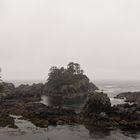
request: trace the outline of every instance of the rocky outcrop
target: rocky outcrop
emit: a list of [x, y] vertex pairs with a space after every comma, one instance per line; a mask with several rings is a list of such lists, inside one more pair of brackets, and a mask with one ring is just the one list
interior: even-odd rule
[[84, 108], [83, 109], [82, 113], [85, 115], [88, 114], [93, 113], [93, 112], [98, 114], [102, 112], [106, 112], [106, 113], [110, 110], [111, 106], [111, 103], [109, 97], [108, 98], [107, 94], [94, 92], [90, 94], [89, 97], [89, 98]]
[[87, 94], [89, 92], [96, 91], [94, 90], [98, 89], [91, 81], [90, 83], [90, 79], [85, 75], [83, 70], [81, 69], [79, 64], [77, 63], [70, 62], [67, 66], [67, 68], [61, 67], [60, 68], [55, 66], [51, 67], [50, 70], [47, 81], [47, 84], [44, 85], [48, 87], [43, 91], [46, 91], [46, 94], [54, 96], [58, 95], [63, 96], [75, 96], [75, 95], [79, 96]]
[[15, 90], [15, 88], [14, 84], [10, 83], [2, 82], [0, 84], [1, 89], [0, 96], [1, 97], [5, 96], [9, 94], [13, 94]]
[[84, 123], [88, 128], [89, 129], [109, 129], [116, 128], [135, 129], [140, 129], [140, 105], [138, 104], [129, 105], [129, 104], [118, 105], [111, 107], [110, 101], [106, 94], [100, 93], [92, 93], [85, 106], [81, 112], [81, 115]]
[[140, 129], [140, 106], [137, 104], [129, 105], [131, 104], [123, 104], [121, 105], [117, 105], [113, 107], [112, 106], [111, 117], [112, 121], [120, 127], [127, 129]]
[[[48, 83], [43, 84], [43, 83], [34, 84], [30, 85], [26, 84], [22, 84], [17, 87], [13, 86], [15, 85], [11, 83], [4, 83], [6, 82], [0, 83], [1, 88], [2, 86], [2, 92], [0, 94], [0, 98], [5, 99], [12, 99], [27, 100], [31, 101], [31, 97], [34, 101], [35, 98], [39, 98], [41, 95], [56, 96], [70, 97], [79, 96], [83, 96], [88, 95], [88, 93], [92, 92], [99, 89], [91, 82], [90, 84], [86, 78], [85, 80], [81, 80], [81, 81], [76, 83], [72, 85], [66, 85], [62, 86], [62, 87], [60, 92], [53, 90], [53, 94], [51, 91], [50, 93], [50, 87], [48, 87]], [[65, 94], [62, 94], [63, 93]]]
[[[0, 127], [7, 126], [13, 126], [13, 128], [15, 128], [13, 119], [9, 117], [11, 116], [10, 115], [22, 116], [22, 119], [28, 120], [32, 122], [32, 123], [38, 127], [47, 128], [49, 124], [50, 125], [58, 125], [71, 124], [78, 123], [77, 119], [77, 115], [76, 114], [73, 110], [61, 108], [55, 107], [49, 107], [43, 104], [39, 103], [27, 102], [29, 103], [21, 103], [15, 104], [12, 106], [8, 106], [4, 104], [0, 106], [1, 113], [0, 114], [0, 123]], [[1, 120], [2, 120], [6, 119], [3, 116], [7, 116], [5, 117], [8, 118], [10, 118], [10, 119], [7, 123], [5, 122], [1, 123], [3, 122]], [[1, 114], [2, 114], [2, 118], [1, 118]]]
[[[98, 129], [96, 130], [103, 129], [121, 128], [130, 129], [139, 129], [140, 127], [140, 106], [139, 104], [135, 104], [131, 105], [127, 104], [122, 105], [118, 105], [111, 107], [111, 104], [109, 99], [107, 95], [103, 93], [98, 93], [94, 92], [96, 93], [91, 93], [87, 102], [82, 110], [79, 114], [76, 114], [73, 110], [57, 107], [51, 107], [44, 105], [40, 103], [28, 102], [18, 102], [18, 101], [20, 97], [14, 100], [10, 98], [9, 99], [2, 102], [0, 102], [0, 126], [2, 127], [7, 126], [11, 127], [15, 127], [14, 122], [14, 121], [10, 116], [10, 114], [21, 116], [25, 119], [29, 120], [30, 121], [34, 124], [39, 127], [48, 127], [48, 125], [56, 125], [73, 124], [75, 123], [80, 124], [84, 124], [89, 130]], [[23, 98], [22, 96], [21, 99]]]
[[112, 114], [114, 114], [118, 116], [122, 116], [124, 118], [128, 120], [136, 120], [134, 121], [139, 120], [140, 120], [140, 106], [136, 104], [131, 104], [133, 105], [127, 104], [120, 104], [122, 105], [117, 105], [112, 107]]
[[[33, 120], [42, 120], [42, 123], [44, 119], [45, 123], [47, 120], [48, 125], [56, 125], [61, 123], [62, 124], [71, 124], [76, 122], [76, 114], [73, 110], [61, 108], [55, 107], [47, 107], [47, 106], [40, 103], [30, 103], [25, 105], [25, 109], [26, 109], [28, 113], [29, 114], [24, 116], [28, 118], [35, 124], [37, 123]], [[42, 125], [43, 127], [43, 124]]]
[[19, 102], [19, 103], [22, 102], [29, 102], [40, 101], [41, 99], [41, 95], [43, 94], [43, 90], [44, 86], [42, 83], [30, 85], [23, 85], [23, 84], [15, 88], [15, 86], [13, 84], [9, 83], [1, 83], [1, 84], [3, 88], [2, 93], [0, 93], [0, 99], [1, 103], [0, 104], [4, 104], [10, 106], [8, 105], [13, 105]]
[[47, 83], [45, 84], [44, 89], [43, 91], [45, 92], [43, 93], [51, 96], [71, 96], [69, 95], [73, 96], [77, 95], [77, 96], [81, 95], [79, 96], [87, 94], [90, 91], [88, 90], [92, 91], [97, 88], [93, 85], [95, 84], [90, 84], [89, 86], [89, 79], [86, 77], [82, 78], [84, 79], [77, 80], [77, 81], [73, 83], [65, 84], [61, 85], [60, 89], [59, 90], [56, 88], [52, 86]]
[[109, 98], [106, 94], [102, 93], [93, 92], [95, 93], [91, 93], [87, 102], [81, 112], [81, 115], [83, 119], [83, 121], [89, 128], [93, 128], [93, 127], [97, 129], [100, 128], [107, 128], [107, 130], [110, 126], [110, 123], [109, 116], [111, 108], [111, 103]]
[[60, 116], [71, 116], [76, 114], [73, 110], [56, 107], [53, 107], [47, 106], [41, 103], [27, 103], [29, 104], [25, 104], [25, 108], [26, 108], [28, 112], [34, 113], [34, 114], [39, 116], [40, 117], [47, 117], [45, 118]]
[[24, 94], [22, 93], [27, 94], [34, 94], [32, 95], [40, 94], [41, 95], [43, 91], [44, 85], [45, 84], [40, 83], [38, 84], [27, 85], [29, 84], [25, 85], [23, 85], [23, 84], [19, 86], [15, 89], [15, 93], [20, 94]]
[[87, 93], [95, 92], [93, 91], [98, 90], [98, 87], [94, 84], [92, 82], [88, 83], [90, 82], [86, 79], [84, 80], [82, 80], [74, 84], [68, 85], [64, 85], [62, 86], [60, 91], [58, 93], [58, 91], [51, 88], [50, 87], [47, 83], [45, 83], [43, 89], [43, 93], [44, 95], [53, 96], [60, 96], [67, 97], [82, 96], [86, 96], [89, 94]]
[[72, 124], [76, 123], [79, 124], [84, 124], [89, 129], [110, 129], [115, 128], [136, 129], [140, 129], [140, 105], [138, 101], [139, 96], [139, 92], [137, 93], [125, 93], [118, 95], [118, 98], [123, 98], [125, 97], [128, 101], [128, 99], [136, 103], [131, 105], [129, 104], [118, 105], [111, 107], [111, 103], [109, 98], [107, 94], [95, 92], [90, 92], [88, 98], [88, 99], [84, 107], [81, 111], [81, 112], [77, 114], [72, 110], [58, 107], [54, 107], [52, 106], [50, 107], [37, 102], [35, 101], [40, 101], [40, 95], [42, 95], [46, 86], [47, 89], [47, 85], [41, 84], [34, 84], [30, 86], [28, 85], [20, 85], [19, 87], [15, 88], [13, 84], [3, 83], [4, 87], [3, 93], [1, 93], [0, 104], [0, 127], [6, 127], [4, 126], [12, 127], [16, 127], [14, 124], [14, 119], [10, 117], [11, 114], [19, 116], [23, 116], [23, 118], [29, 120], [34, 124], [39, 127], [48, 127], [48, 125], [55, 125]]
[[94, 84], [92, 83], [94, 82], [90, 82], [89, 85], [88, 90], [89, 88], [89, 92], [94, 92], [95, 90], [99, 90], [99, 88]]
[[6, 127], [13, 128], [17, 128], [17, 126], [15, 126], [15, 124], [14, 120], [10, 115], [5, 112], [1, 112], [0, 115], [0, 127]]
[[126, 102], [136, 103], [140, 103], [140, 92], [126, 92], [118, 94], [118, 95], [114, 98], [125, 99]]

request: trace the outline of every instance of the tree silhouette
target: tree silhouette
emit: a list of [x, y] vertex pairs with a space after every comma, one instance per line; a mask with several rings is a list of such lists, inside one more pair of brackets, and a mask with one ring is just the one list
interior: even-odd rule
[[75, 74], [83, 74], [83, 70], [81, 70], [80, 65], [80, 64], [72, 62], [71, 62], [67, 65], [67, 69], [70, 73]]
[[48, 92], [55, 93], [73, 93], [84, 92], [88, 91], [89, 80], [87, 76], [83, 74], [83, 71], [78, 63], [70, 62], [67, 66], [67, 68], [61, 67], [59, 68], [55, 66], [51, 67], [49, 73], [49, 78], [47, 79], [48, 83], [47, 82], [48, 88]]

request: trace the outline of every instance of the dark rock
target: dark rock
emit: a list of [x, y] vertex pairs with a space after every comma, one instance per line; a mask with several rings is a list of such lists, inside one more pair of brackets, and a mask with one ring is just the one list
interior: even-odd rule
[[140, 120], [139, 112], [140, 110], [139, 106], [136, 104], [131, 105], [127, 104], [123, 104], [121, 105], [117, 105], [112, 107], [112, 114], [114, 114], [124, 118], [128, 120]]
[[76, 121], [76, 113], [72, 110], [56, 107], [49, 107], [43, 104], [39, 103], [30, 103], [23, 105], [25, 106], [24, 110], [25, 109], [27, 113], [22, 115], [24, 116], [24, 117], [29, 119], [33, 124], [34, 122], [34, 124], [39, 126], [40, 123], [40, 127], [46, 127], [48, 125], [56, 125], [61, 123], [65, 124], [69, 124], [77, 122]]
[[139, 113], [140, 109], [138, 105], [136, 104], [131, 104], [133, 105], [128, 104], [124, 104], [122, 105], [117, 105], [112, 107], [111, 115], [111, 119], [115, 122], [117, 122], [119, 125], [119, 127], [122, 127], [126, 129], [139, 129], [140, 127], [140, 117]]
[[124, 99], [125, 99], [126, 102], [139, 103], [140, 103], [140, 92], [126, 92], [118, 94], [115, 98]]
[[89, 84], [89, 92], [94, 92], [95, 90], [99, 90], [99, 89], [96, 85], [91, 82]]
[[89, 98], [86, 104], [81, 112], [82, 118], [83, 116], [83, 122], [87, 125], [91, 127], [89, 128], [93, 127], [102, 128], [107, 128], [107, 130], [110, 126], [111, 127], [110, 121], [109, 119], [109, 115], [111, 107], [111, 103], [109, 98], [106, 94], [102, 93], [95, 93], [97, 92], [90, 94]]
[[[140, 103], [138, 98], [140, 93], [124, 93], [120, 95], [118, 95], [118, 98], [127, 98], [127, 100], [137, 102], [134, 104], [128, 104], [118, 105], [111, 107], [111, 103], [109, 98], [106, 94], [94, 92], [90, 93], [87, 101], [84, 107], [79, 114], [76, 114], [75, 111], [68, 109], [57, 107], [52, 106], [50, 107], [40, 103], [35, 103], [36, 101], [40, 101], [40, 96], [45, 93], [43, 93], [45, 88], [47, 88], [47, 84], [34, 84], [30, 86], [31, 85], [20, 85], [19, 87], [15, 88], [13, 84], [6, 83], [2, 83], [4, 88], [3, 93], [0, 94], [1, 95], [0, 102], [0, 127], [6, 127], [4, 126], [12, 127], [16, 127], [14, 124], [14, 119], [10, 117], [10, 114], [21, 116], [25, 119], [29, 120], [30, 121], [34, 124], [39, 127], [48, 127], [48, 125], [57, 125], [72, 124], [76, 123], [80, 124], [84, 124], [88, 127], [86, 128], [95, 129], [106, 129], [119, 128], [132, 129], [132, 128], [136, 129], [140, 129]], [[90, 91], [92, 91], [94, 86], [92, 85], [93, 86]]]
[[15, 89], [15, 88], [14, 84], [11, 83], [1, 82], [0, 85], [2, 88], [2, 90], [0, 94], [0, 97], [6, 96], [6, 95], [14, 93]]
[[20, 85], [20, 86], [16, 88], [12, 88], [12, 90], [9, 90], [5, 96], [1, 96], [1, 103], [6, 104], [4, 105], [8, 104], [6, 105], [10, 104], [9, 105], [11, 104], [12, 105], [22, 102], [29, 102], [33, 101], [31, 102], [39, 101], [41, 100], [41, 96], [42, 92], [43, 84], [32, 84], [34, 85], [29, 86], [31, 85]]
[[10, 118], [10, 114], [9, 116], [6, 112], [0, 112], [0, 127], [6, 127], [13, 128], [17, 128], [15, 125], [14, 119], [11, 117]]
[[26, 104], [25, 106], [28, 111], [34, 114], [40, 116], [38, 117], [46, 118], [50, 117], [63, 116], [69, 116], [76, 115], [75, 111], [73, 110], [65, 109], [57, 107], [50, 107], [45, 105], [41, 103], [28, 103], [30, 104]]
[[111, 103], [109, 97], [108, 98], [107, 94], [94, 92], [95, 93], [91, 93], [87, 102], [82, 111], [82, 115], [83, 114], [88, 117], [91, 113], [95, 113], [100, 114], [102, 112], [108, 113], [109, 112], [111, 107]]
[[112, 107], [109, 99], [106, 94], [100, 93], [92, 93], [89, 98], [85, 106], [81, 112], [82, 119], [83, 123], [91, 129], [95, 128], [102, 129], [122, 128], [129, 129], [139, 129], [140, 127], [140, 105], [138, 104], [131, 104], [133, 105], [127, 104], [117, 105]]
[[24, 93], [25, 94], [30, 94], [35, 95], [40, 94], [41, 95], [43, 91], [44, 85], [41, 83], [37, 84], [35, 84], [31, 85], [31, 86], [27, 84], [28, 85], [23, 85], [23, 84], [16, 88], [15, 91], [16, 93], [20, 94]]

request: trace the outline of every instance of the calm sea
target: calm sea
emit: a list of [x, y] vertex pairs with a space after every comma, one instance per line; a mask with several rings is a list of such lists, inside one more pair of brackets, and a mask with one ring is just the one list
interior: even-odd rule
[[[74, 125], [68, 126], [70, 125], [60, 126], [55, 126], [57, 127], [51, 126], [46, 129], [37, 128], [32, 124], [26, 120], [20, 120], [16, 119], [16, 125], [20, 128], [16, 130], [7, 128], [1, 128], [0, 131], [0, 139], [3, 140], [26, 140], [24, 139], [31, 140], [140, 140], [140, 132], [136, 131], [124, 131], [120, 130], [108, 131], [100, 132], [102, 131], [97, 131], [91, 132], [82, 125]], [[95, 84], [102, 90], [106, 93], [107, 93], [111, 100], [112, 104], [115, 104], [123, 102], [119, 100], [117, 101], [112, 98], [119, 93], [123, 92], [132, 91], [140, 91], [140, 81], [107, 81], [103, 80], [105, 81], [95, 81]], [[10, 81], [12, 82], [17, 86], [20, 84], [29, 84], [41, 82], [45, 82], [43, 81]], [[61, 101], [61, 106], [64, 102], [64, 104], [73, 106], [72, 105], [76, 106], [77, 101], [80, 104], [76, 98], [75, 100], [71, 101], [69, 101], [69, 103]], [[53, 100], [53, 103], [50, 98], [49, 100], [47, 97], [43, 98], [44, 99], [43, 103], [48, 104], [50, 103], [57, 104], [57, 101]]]

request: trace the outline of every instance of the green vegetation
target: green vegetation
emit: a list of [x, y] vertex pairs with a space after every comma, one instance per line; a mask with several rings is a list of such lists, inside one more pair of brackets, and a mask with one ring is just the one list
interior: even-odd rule
[[50, 68], [49, 77], [47, 80], [48, 81], [47, 86], [47, 92], [50, 93], [66, 94], [71, 93], [79, 93], [88, 92], [89, 90], [89, 86], [90, 84], [89, 79], [85, 74], [84, 76], [84, 71], [81, 69], [79, 64], [71, 62], [67, 66], [67, 68], [62, 67], [58, 68], [59, 67], [54, 66]]

